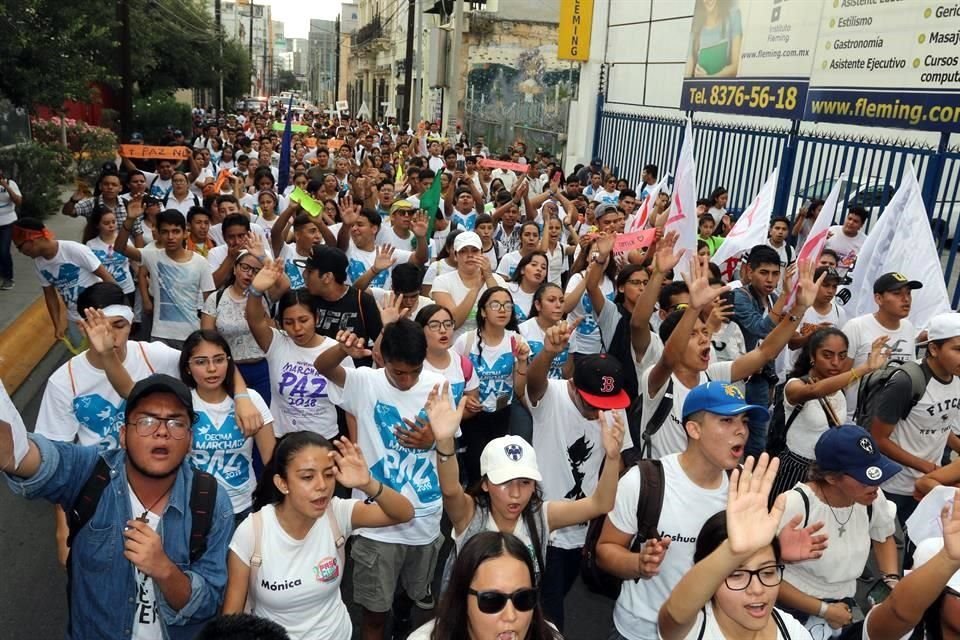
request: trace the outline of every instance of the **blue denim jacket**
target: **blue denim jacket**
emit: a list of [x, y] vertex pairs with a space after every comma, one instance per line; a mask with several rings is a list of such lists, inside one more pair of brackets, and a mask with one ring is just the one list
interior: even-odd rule
[[[39, 435], [29, 434], [39, 449], [42, 461], [38, 474], [27, 480], [6, 476], [7, 483], [14, 493], [31, 499], [44, 498], [69, 510], [95, 466], [98, 456], [103, 456], [111, 470], [111, 480], [101, 497], [96, 513], [77, 535], [71, 549], [70, 617], [66, 637], [71, 640], [130, 639], [132, 634], [137, 592], [133, 565], [124, 557], [123, 528], [132, 515], [125, 470], [125, 451], [121, 449], [100, 452], [98, 448], [51, 441]], [[190, 579], [191, 595], [187, 604], [177, 612], [165, 601], [159, 588], [155, 589], [159, 613], [164, 627], [164, 639], [177, 640], [194, 638], [206, 621], [219, 613], [227, 579], [226, 560], [229, 541], [232, 534], [232, 508], [226, 491], [219, 490], [205, 554], [195, 564], [189, 562], [190, 513], [189, 502], [193, 473], [186, 460], [181, 466], [158, 528], [166, 554]]]
[[[744, 337], [745, 349], [749, 351], [756, 348], [758, 341], [765, 337], [776, 327], [776, 323], [772, 320], [760, 301], [748, 290], [749, 284], [734, 291], [733, 299], [734, 309], [733, 320], [740, 328]], [[770, 294], [770, 301], [771, 305], [775, 303], [777, 299], [776, 294]]]

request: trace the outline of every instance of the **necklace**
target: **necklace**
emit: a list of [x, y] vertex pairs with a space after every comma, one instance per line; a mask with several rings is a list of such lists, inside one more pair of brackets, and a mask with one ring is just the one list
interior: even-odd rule
[[[143, 513], [135, 519], [147, 524], [148, 520], [147, 515], [152, 512], [154, 507], [161, 501], [168, 496], [172, 489], [172, 486], [168, 489], [148, 507], [145, 507]], [[129, 488], [141, 505], [144, 504], [137, 493], [129, 483], [128, 484]]]
[[824, 497], [824, 501], [831, 513], [831, 514], [838, 526], [838, 537], [842, 538], [846, 531], [846, 527], [853, 515], [853, 505], [851, 505], [850, 510], [845, 520], [841, 522], [836, 512], [828, 500], [825, 490], [821, 488]]

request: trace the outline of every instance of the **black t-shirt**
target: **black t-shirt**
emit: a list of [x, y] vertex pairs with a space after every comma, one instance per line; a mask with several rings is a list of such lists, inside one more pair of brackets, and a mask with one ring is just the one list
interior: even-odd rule
[[[333, 301], [320, 300], [318, 307], [318, 317], [317, 332], [327, 337], [335, 338], [340, 330], [350, 329], [359, 337], [366, 339], [368, 348], [372, 348], [374, 342], [383, 329], [377, 305], [372, 295], [350, 286], [339, 300]], [[354, 361], [355, 366], [373, 366], [372, 357]]]

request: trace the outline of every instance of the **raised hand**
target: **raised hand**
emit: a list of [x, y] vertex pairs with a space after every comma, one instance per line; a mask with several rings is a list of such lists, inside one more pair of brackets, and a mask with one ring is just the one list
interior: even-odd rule
[[135, 221], [143, 216], [144, 210], [142, 198], [131, 198], [131, 200], [127, 202], [125, 206], [128, 218]]
[[401, 309], [403, 300], [402, 296], [397, 295], [392, 292], [388, 292], [384, 297], [382, 302], [378, 304], [382, 324], [385, 326], [389, 324], [394, 323], [401, 318], [407, 316], [411, 308]]
[[696, 256], [690, 263], [690, 271], [688, 275], [681, 274], [688, 287], [689, 291], [691, 306], [698, 310], [703, 308], [723, 293], [729, 290], [729, 286], [717, 287], [712, 286], [709, 281], [710, 274], [709, 267], [709, 258]]
[[429, 225], [427, 215], [423, 209], [413, 215], [411, 223], [411, 230], [416, 238], [425, 238], [429, 230]]
[[250, 231], [247, 237], [246, 247], [248, 251], [258, 258], [266, 255], [261, 234]]
[[669, 231], [663, 238], [658, 241], [654, 258], [654, 263], [657, 270], [663, 274], [675, 268], [684, 255], [685, 250], [675, 251], [676, 245], [680, 235], [675, 231]]
[[810, 307], [815, 300], [820, 286], [826, 276], [826, 272], [822, 273], [820, 277], [814, 282], [813, 277], [816, 267], [815, 261], [804, 260], [799, 263], [798, 272], [799, 278], [796, 304], [805, 309]]
[[544, 334], [543, 350], [554, 355], [564, 352], [568, 348], [571, 337], [576, 328], [580, 324], [581, 318], [571, 323], [563, 319], [555, 325], [547, 329]]
[[618, 411], [599, 411], [598, 418], [601, 429], [602, 441], [606, 455], [609, 460], [619, 460], [622, 447], [625, 429], [622, 414]]
[[528, 343], [522, 338], [514, 338], [514, 341], [512, 347], [512, 354], [516, 363], [525, 363], [528, 361], [531, 351]]
[[378, 273], [389, 269], [397, 262], [393, 257], [395, 249], [392, 245], [385, 244], [377, 247], [373, 267], [374, 271]]
[[454, 406], [451, 401], [451, 396], [449, 388], [449, 382], [445, 382], [442, 387], [435, 385], [428, 396], [425, 408], [434, 436], [437, 440], [446, 440], [454, 437], [461, 423], [467, 399], [463, 397], [458, 405]]
[[105, 355], [111, 353], [115, 346], [114, 334], [111, 326], [102, 311], [91, 307], [85, 310], [86, 319], [79, 319], [78, 324], [88, 338], [91, 349], [100, 355]]
[[960, 489], [954, 493], [953, 503], [945, 505], [941, 511], [941, 524], [943, 533], [944, 551], [951, 560], [960, 561]]
[[263, 268], [256, 274], [251, 284], [252, 288], [259, 292], [265, 292], [271, 289], [284, 274], [284, 261], [281, 259], [272, 260], [268, 258], [265, 260]]
[[356, 359], [362, 359], [371, 357], [372, 351], [365, 346], [366, 341], [349, 330], [339, 330], [335, 338], [349, 357]]
[[770, 543], [776, 535], [783, 512], [786, 499], [784, 495], [778, 497], [773, 507], [768, 510], [768, 499], [780, 462], [776, 457], [771, 460], [764, 452], [754, 466], [754, 459], [751, 455], [745, 461], [742, 469], [734, 469], [730, 478], [726, 515], [729, 547], [734, 555], [749, 556]]
[[641, 549], [639, 553], [639, 574], [641, 578], [646, 579], [652, 578], [659, 574], [660, 566], [671, 543], [671, 539], [668, 535], [658, 539], [654, 538], [646, 541]]
[[358, 220], [360, 208], [359, 205], [354, 206], [352, 196], [348, 193], [341, 199], [340, 208], [341, 219], [344, 225], [352, 225]]
[[884, 335], [875, 339], [871, 346], [871, 351], [867, 360], [867, 366], [872, 372], [885, 366], [891, 354], [891, 349], [887, 347], [888, 336]]
[[330, 457], [335, 463], [335, 476], [338, 483], [347, 488], [357, 488], [362, 487], [369, 483], [371, 478], [368, 466], [359, 447], [345, 438], [331, 441], [337, 449], [329, 452]]
[[600, 259], [605, 262], [613, 249], [615, 238], [615, 234], [610, 234], [601, 232], [597, 236], [594, 246], [595, 250], [600, 254]]

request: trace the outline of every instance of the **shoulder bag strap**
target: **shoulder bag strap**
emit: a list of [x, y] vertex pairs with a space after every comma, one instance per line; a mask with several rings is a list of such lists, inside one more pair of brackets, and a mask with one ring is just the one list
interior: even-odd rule
[[151, 363], [147, 355], [142, 341], [137, 343], [144, 361], [148, 368], [151, 374], [156, 373], [154, 368]]
[[804, 507], [804, 517], [803, 524], [802, 528], [807, 528], [810, 514], [810, 502], [809, 498], [805, 492], [801, 489], [795, 486], [793, 490], [800, 494], [803, 501]]
[[345, 559], [345, 548], [346, 540], [342, 533], [334, 511], [332, 510], [333, 502], [331, 502], [326, 513], [330, 528], [337, 551], [338, 558], [340, 565], [340, 570], [342, 573]]

